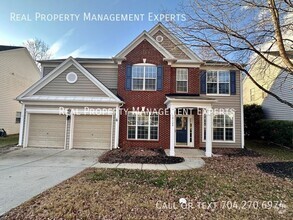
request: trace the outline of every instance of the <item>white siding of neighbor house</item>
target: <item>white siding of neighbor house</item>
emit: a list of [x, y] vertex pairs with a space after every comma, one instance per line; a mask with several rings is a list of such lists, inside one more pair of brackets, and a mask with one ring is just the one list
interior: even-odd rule
[[39, 79], [40, 79], [40, 73], [37, 67], [34, 62], [24, 47], [19, 49], [9, 50], [0, 52], [0, 95], [0, 128], [4, 128], [8, 134], [15, 134], [19, 133], [19, 128], [20, 124], [15, 123], [16, 117], [16, 112], [21, 112], [21, 104], [14, 99], [23, 92]]
[[[76, 96], [84, 96], [107, 97], [107, 95], [92, 82], [75, 67], [73, 65], [70, 67], [54, 79], [51, 81], [41, 89], [34, 94], [36, 95], [43, 95]], [[66, 78], [66, 74], [70, 72], [74, 72], [76, 73], [78, 77], [77, 82], [73, 83], [72, 84], [67, 82]]]
[[[282, 120], [293, 120], [293, 109], [287, 105], [280, 102], [277, 99], [270, 95], [267, 95], [264, 99], [263, 103], [262, 104], [263, 110], [267, 119]], [[282, 98], [283, 99], [291, 103], [293, 103], [293, 76], [283, 72], [277, 77], [272, 86], [270, 89], [270, 91], [276, 94]]]
[[[204, 96], [216, 99], [219, 101], [213, 104], [213, 108], [231, 108], [235, 109], [235, 135], [234, 139], [235, 141], [234, 143], [230, 142], [213, 142], [213, 147], [218, 147], [237, 148], [241, 148], [241, 107], [242, 109], [241, 102], [241, 96], [242, 94], [240, 90], [240, 86], [241, 80], [240, 81], [241, 76], [239, 71], [236, 71], [236, 95], [224, 96], [219, 96], [205, 95], [201, 94], [201, 96]], [[205, 142], [202, 141], [203, 134], [202, 131], [203, 131], [201, 128], [200, 133], [201, 147], [205, 147]], [[201, 116], [201, 127], [203, 127], [203, 123], [202, 118]]]

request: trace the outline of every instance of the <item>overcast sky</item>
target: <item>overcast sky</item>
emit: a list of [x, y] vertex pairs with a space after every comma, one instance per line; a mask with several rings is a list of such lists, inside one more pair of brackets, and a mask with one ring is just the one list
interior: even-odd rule
[[[181, 1], [161, 0], [150, 0], [146, 1], [132, 0], [52, 0], [1, 0], [0, 15], [0, 44], [9, 45], [20, 45], [28, 39], [37, 38], [41, 39], [51, 46], [51, 51], [54, 58], [66, 57], [70, 55], [74, 57], [111, 57], [115, 55], [144, 30], [148, 30], [157, 23], [155, 15], [166, 12], [175, 14], [178, 13], [178, 3]], [[108, 15], [113, 13], [118, 14], [140, 14], [140, 21], [112, 21], [102, 21], [88, 20], [89, 17], [84, 18], [84, 13]], [[69, 21], [60, 21], [65, 18], [58, 17], [58, 21], [42, 21], [52, 18], [52, 14], [58, 14], [65, 15], [72, 14]], [[35, 17], [44, 15], [49, 17]], [[153, 16], [149, 18], [149, 13]], [[180, 16], [178, 19], [184, 19]], [[78, 21], [76, 16], [79, 16]]]

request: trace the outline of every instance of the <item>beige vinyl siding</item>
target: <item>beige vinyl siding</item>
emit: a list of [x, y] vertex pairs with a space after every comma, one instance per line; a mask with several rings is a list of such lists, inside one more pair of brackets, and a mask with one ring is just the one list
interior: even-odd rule
[[65, 131], [66, 117], [61, 115], [45, 114], [30, 114], [29, 125], [28, 147], [37, 147], [60, 148], [64, 148], [65, 142]]
[[117, 90], [118, 72], [118, 68], [104, 68], [90, 67], [85, 68], [96, 78], [101, 82], [108, 88], [111, 90]]
[[[94, 84], [75, 67], [73, 65], [67, 69], [62, 73], [50, 82], [37, 92], [36, 91], [35, 95], [41, 95], [72, 96], [88, 96], [103, 97], [107, 97], [107, 95]], [[77, 82], [76, 82], [72, 84], [67, 82], [66, 79], [66, 75], [70, 72], [74, 72], [76, 73], [78, 77]]]
[[74, 131], [73, 144], [73, 148], [84, 148], [107, 149], [111, 149], [111, 129], [112, 115], [98, 115], [100, 116], [92, 115], [88, 116], [82, 115], [84, 116], [75, 116], [74, 123]]
[[163, 41], [161, 42], [157, 42], [160, 44], [169, 52], [175, 57], [179, 59], [185, 59], [190, 60], [190, 58], [176, 45], [165, 35], [160, 31], [159, 31], [153, 36], [156, 41], [156, 37], [159, 35], [163, 36]]
[[27, 89], [40, 78], [40, 73], [30, 56], [28, 52], [24, 49], [17, 49], [6, 51], [0, 51], [0, 93], [0, 128], [4, 128], [8, 134], [14, 134], [19, 133], [19, 129], [20, 123], [15, 123], [16, 116], [16, 112], [21, 112], [21, 104], [15, 100], [17, 96], [23, 92]]
[[[239, 71], [236, 71], [236, 95], [224, 96], [217, 96], [205, 95], [201, 94], [201, 96], [204, 96], [217, 99], [219, 101], [213, 104], [213, 109], [219, 108], [223, 108], [223, 109], [227, 108], [231, 108], [235, 109], [235, 138], [234, 136], [235, 143], [227, 142], [213, 142], [213, 147], [221, 147], [240, 148], [241, 146], [241, 103], [240, 82], [240, 75]], [[205, 142], [202, 142], [202, 136], [203, 138], [202, 129], [200, 129], [200, 133], [201, 147], [205, 147]], [[200, 117], [201, 119], [201, 127], [203, 127], [202, 117]]]

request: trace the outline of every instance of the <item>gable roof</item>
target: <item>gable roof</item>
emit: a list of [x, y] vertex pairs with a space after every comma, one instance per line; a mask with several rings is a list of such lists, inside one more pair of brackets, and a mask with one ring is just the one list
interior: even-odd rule
[[165, 60], [176, 60], [176, 58], [169, 52], [151, 37], [148, 32], [144, 31], [142, 33], [129, 44], [112, 59], [117, 60], [122, 60], [126, 59], [125, 56], [137, 46], [144, 40], [146, 40], [162, 54], [165, 58]]
[[[166, 36], [176, 45], [194, 62], [203, 63], [202, 59], [198, 56], [188, 47], [173, 34], [160, 22], [152, 28], [148, 33], [152, 36], [156, 34], [159, 30], [160, 31]], [[183, 61], [187, 61], [187, 62], [189, 61], [185, 60]]]
[[116, 96], [104, 85], [91, 74], [73, 58], [71, 56], [67, 59], [57, 67], [51, 72], [40, 80], [34, 84], [29, 88], [17, 97], [16, 99], [22, 101], [20, 100], [25, 100], [29, 97], [33, 97], [35, 93], [41, 89], [58, 76], [64, 71], [72, 65], [73, 65], [85, 76], [94, 84], [101, 90], [110, 98], [108, 101], [121, 103], [122, 101]]

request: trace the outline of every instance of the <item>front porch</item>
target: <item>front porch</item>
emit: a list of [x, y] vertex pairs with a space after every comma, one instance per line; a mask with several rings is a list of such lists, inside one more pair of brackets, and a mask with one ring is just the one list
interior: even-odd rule
[[[205, 139], [206, 137], [205, 156], [210, 158], [212, 155], [212, 106], [213, 103], [217, 102], [217, 100], [211, 98], [205, 97], [201, 97], [197, 95], [192, 96], [174, 95], [167, 95], [165, 103], [167, 107], [170, 111], [170, 148], [168, 152], [167, 150], [169, 156], [175, 156], [175, 146], [178, 146], [178, 128], [177, 124], [178, 114], [178, 109], [188, 109], [192, 112], [193, 110], [202, 109], [204, 110], [206, 116], [205, 125]], [[194, 148], [194, 143], [190, 142], [190, 137], [192, 137], [194, 132], [194, 125], [189, 122], [193, 121], [192, 116], [191, 119], [185, 116], [188, 120], [186, 121], [188, 122], [186, 127], [187, 133], [187, 139], [186, 146], [193, 146]], [[184, 149], [176, 148], [176, 157], [179, 153], [188, 155], [188, 149]], [[197, 155], [202, 155], [200, 152], [192, 151], [197, 149], [191, 148], [191, 153], [197, 153]], [[198, 136], [201, 134], [197, 130]]]
[[[205, 157], [205, 152], [203, 150], [192, 148], [175, 148], [176, 154], [176, 156], [186, 158], [198, 158]], [[170, 155], [170, 149], [166, 149], [165, 152], [169, 157]]]

